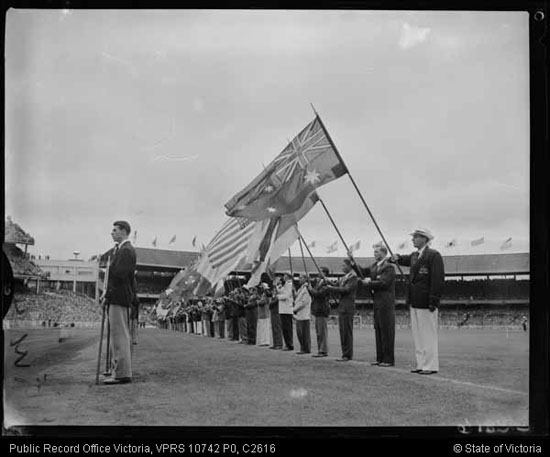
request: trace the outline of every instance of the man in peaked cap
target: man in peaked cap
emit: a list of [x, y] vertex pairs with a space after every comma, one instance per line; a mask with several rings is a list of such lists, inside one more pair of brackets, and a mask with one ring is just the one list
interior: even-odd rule
[[413, 245], [418, 250], [409, 255], [401, 255], [397, 254], [392, 257], [393, 261], [401, 265], [410, 267], [407, 303], [410, 307], [411, 319], [411, 324], [416, 356], [416, 368], [411, 372], [426, 375], [437, 373], [439, 369], [438, 356], [438, 312], [444, 281], [444, 264], [441, 254], [428, 245], [435, 238], [429, 229], [423, 228], [418, 228], [411, 233]]

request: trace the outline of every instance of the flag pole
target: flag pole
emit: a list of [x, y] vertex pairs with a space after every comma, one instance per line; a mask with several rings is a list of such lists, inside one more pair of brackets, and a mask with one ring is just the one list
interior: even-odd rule
[[289, 262], [290, 272], [293, 279], [292, 259], [291, 251], [290, 247], [288, 248]]
[[298, 239], [301, 253], [302, 261], [303, 261], [304, 269], [305, 274], [309, 282], [309, 275], [308, 273], [304, 255], [301, 235]]
[[333, 219], [324, 202], [320, 197], [319, 200], [321, 203], [327, 215], [336, 231], [346, 250], [348, 256], [352, 262], [357, 268], [356, 267], [357, 272], [361, 278], [361, 279], [365, 278], [361, 270], [357, 265], [354, 258], [347, 245], [340, 231], [336, 225]]
[[313, 262], [319, 273], [322, 273], [318, 265], [309, 248], [307, 244], [299, 231], [298, 231], [300, 239], [305, 246]]
[[[352, 184], [360, 198], [364, 206], [371, 218], [376, 228], [389, 252], [392, 257], [394, 255], [379, 226], [373, 214], [367, 204], [353, 177], [350, 172], [341, 155], [336, 147], [321, 118], [311, 102], [311, 106], [326, 136], [340, 161], [344, 167], [349, 178]], [[396, 264], [402, 276], [403, 272], [399, 265], [400, 264]]]

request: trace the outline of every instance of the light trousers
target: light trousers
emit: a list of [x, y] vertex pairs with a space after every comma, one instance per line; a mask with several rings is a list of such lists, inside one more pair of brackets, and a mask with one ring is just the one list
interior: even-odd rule
[[115, 378], [132, 378], [131, 359], [131, 339], [129, 327], [129, 307], [113, 304], [109, 304], [109, 311], [110, 348], [111, 356], [111, 364], [112, 376]]
[[428, 309], [412, 308], [410, 308], [411, 318], [411, 327], [415, 349], [416, 363], [416, 368], [422, 370], [439, 371], [438, 352], [438, 309], [432, 312]]
[[262, 318], [257, 320], [257, 345], [270, 345], [270, 334], [271, 324], [269, 318]]

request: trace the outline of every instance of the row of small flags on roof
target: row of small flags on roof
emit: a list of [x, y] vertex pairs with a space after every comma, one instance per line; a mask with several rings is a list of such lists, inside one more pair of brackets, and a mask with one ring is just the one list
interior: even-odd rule
[[[326, 253], [330, 254], [338, 251], [338, 241], [335, 241], [326, 248]], [[504, 250], [509, 249], [512, 245], [512, 237], [508, 237], [501, 245], [499, 249]], [[485, 243], [485, 238], [481, 237], [470, 241], [470, 246], [473, 247], [479, 246]], [[359, 250], [361, 246], [361, 240], [357, 240], [356, 242], [349, 246], [349, 250], [353, 253]], [[445, 248], [451, 248], [456, 247], [458, 243], [457, 239], [453, 239], [445, 244]], [[309, 249], [313, 249], [317, 247], [317, 241], [312, 241], [306, 245]], [[406, 248], [408, 242], [404, 241], [398, 245], [397, 250], [402, 250]], [[157, 247], [158, 236], [155, 236], [152, 240], [153, 247]], [[171, 245], [175, 243], [176, 239], [176, 235], [173, 235], [168, 244]], [[197, 240], [197, 235], [192, 240], [192, 246], [196, 248]], [[135, 244], [137, 240], [137, 231], [135, 231], [133, 237], [133, 243]]]

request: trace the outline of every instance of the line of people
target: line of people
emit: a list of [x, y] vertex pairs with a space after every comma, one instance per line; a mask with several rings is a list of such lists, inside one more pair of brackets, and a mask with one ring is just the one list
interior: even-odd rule
[[373, 312], [376, 347], [376, 359], [370, 364], [382, 367], [395, 366], [395, 264], [410, 267], [407, 303], [410, 307], [412, 334], [415, 348], [416, 366], [412, 373], [433, 374], [439, 371], [438, 352], [438, 310], [444, 278], [443, 262], [440, 253], [428, 246], [433, 237], [428, 229], [418, 229], [411, 233], [413, 244], [418, 250], [410, 255], [389, 255], [386, 246], [380, 243], [373, 246], [375, 262], [367, 269], [356, 265], [352, 257], [344, 259], [342, 267], [344, 275], [336, 281], [329, 279], [329, 269], [321, 266], [319, 276], [313, 282], [305, 275], [301, 275], [295, 288], [292, 274], [288, 272], [281, 277], [277, 277], [272, 288], [266, 282], [254, 287], [240, 287], [219, 298], [208, 297], [188, 299], [179, 303], [179, 308], [173, 318], [183, 331], [227, 339], [244, 344], [265, 346], [275, 350], [294, 351], [293, 325], [296, 325], [296, 333], [300, 347], [296, 354], [304, 355], [312, 353], [310, 327], [312, 317], [316, 334], [317, 350], [313, 357], [328, 357], [328, 319], [332, 309], [336, 309], [342, 354], [338, 361], [346, 362], [353, 359], [353, 319], [356, 311], [355, 300], [359, 285], [365, 287], [371, 292], [373, 299]]

